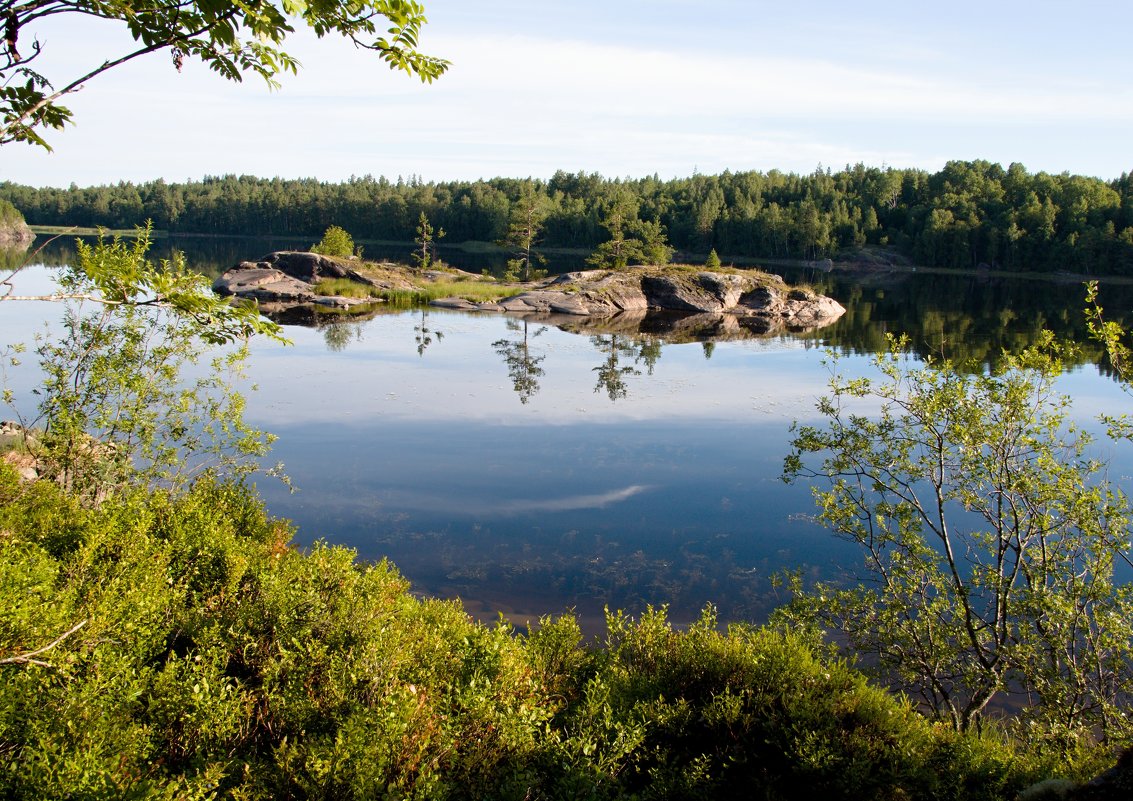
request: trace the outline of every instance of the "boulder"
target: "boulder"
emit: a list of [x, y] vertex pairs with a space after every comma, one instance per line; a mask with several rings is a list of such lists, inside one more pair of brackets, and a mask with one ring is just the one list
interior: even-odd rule
[[1133, 746], [1125, 749], [1119, 757], [1115, 766], [1066, 794], [1066, 798], [1076, 801], [1114, 801], [1133, 798]]
[[561, 315], [576, 315], [610, 320], [628, 314], [649, 311], [678, 313], [696, 318], [681, 326], [675, 325], [673, 316], [664, 322], [675, 330], [698, 331], [700, 337], [710, 337], [714, 329], [721, 338], [753, 335], [782, 329], [793, 330], [813, 328], [833, 322], [845, 312], [844, 308], [834, 300], [806, 289], [789, 287], [778, 277], [756, 272], [693, 272], [686, 269], [646, 267], [620, 271], [591, 270], [564, 274], [542, 283], [539, 288], [526, 291], [492, 304], [469, 304], [481, 310], [498, 309], [525, 317], [538, 317], [542, 322]]
[[233, 295], [265, 302], [308, 303], [315, 302], [316, 296], [310, 284], [276, 269], [245, 262], [219, 276], [213, 283], [213, 290], [224, 297]]
[[257, 262], [257, 266], [275, 269], [293, 278], [312, 283], [324, 278], [348, 278], [353, 270], [348, 266], [331, 257], [303, 251], [277, 251], [264, 256]]
[[703, 272], [691, 277], [679, 274], [644, 275], [641, 280], [641, 286], [650, 307], [697, 313], [704, 312], [722, 312], [735, 308], [740, 299], [743, 291], [749, 283], [742, 276]]
[[25, 248], [35, 239], [35, 235], [22, 219], [21, 221], [7, 225], [0, 225], [0, 247]]

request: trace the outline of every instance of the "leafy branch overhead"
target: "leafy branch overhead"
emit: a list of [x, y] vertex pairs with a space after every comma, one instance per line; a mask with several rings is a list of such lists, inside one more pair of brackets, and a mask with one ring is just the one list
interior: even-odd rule
[[101, 240], [93, 247], [77, 239], [77, 268], [57, 277], [58, 291], [44, 295], [15, 295], [13, 280], [20, 269], [0, 279], [0, 301], [84, 301], [108, 307], [127, 307], [165, 309], [175, 312], [204, 342], [214, 345], [227, 344], [257, 334], [263, 334], [280, 341], [285, 341], [278, 325], [260, 316], [257, 306], [241, 303], [232, 303], [215, 295], [207, 279], [201, 274], [189, 269], [180, 253], [157, 264], [145, 257], [151, 243], [149, 227], [138, 230], [136, 238], [130, 243], [116, 238], [111, 241]]
[[[282, 48], [301, 22], [319, 37], [338, 35], [375, 54], [392, 69], [401, 70], [430, 82], [444, 73], [450, 62], [418, 51], [419, 32], [426, 21], [422, 5], [412, 0], [304, 0], [221, 2], [213, 0], [0, 0], [4, 36], [0, 51], [0, 144], [23, 142], [51, 149], [41, 134], [44, 128], [60, 129], [72, 121], [72, 111], [59, 103], [65, 96], [82, 88], [88, 81], [124, 63], [153, 52], [169, 50], [174, 67], [180, 72], [185, 57], [196, 58], [228, 80], [241, 81], [246, 73], [258, 75], [274, 88], [281, 73], [296, 73], [301, 63]], [[124, 23], [137, 46], [127, 52], [113, 55], [82, 74], [59, 79], [39, 72], [37, 63], [46, 50], [38, 35], [40, 24], [52, 17], [65, 14], [78, 14]]]

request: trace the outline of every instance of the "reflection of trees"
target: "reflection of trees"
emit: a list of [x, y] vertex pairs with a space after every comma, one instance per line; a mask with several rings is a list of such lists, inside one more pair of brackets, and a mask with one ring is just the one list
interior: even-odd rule
[[602, 353], [606, 355], [605, 362], [592, 369], [599, 375], [594, 392], [606, 391], [611, 401], [626, 397], [629, 391], [624, 378], [629, 375], [640, 375], [640, 371], [631, 364], [622, 366], [620, 362], [623, 357], [632, 358], [638, 353], [635, 343], [618, 334], [612, 334], [607, 337], [601, 335], [591, 336], [591, 343]]
[[[887, 347], [886, 333], [907, 334], [911, 349], [921, 356], [946, 357], [955, 363], [975, 370], [999, 366], [1004, 352], [1015, 353], [1036, 343], [1043, 329], [1052, 331], [1059, 340], [1077, 342], [1080, 354], [1066, 364], [1105, 362], [1101, 347], [1088, 336], [1084, 316], [1084, 288], [1079, 284], [1038, 280], [1006, 279], [966, 274], [904, 273], [897, 275], [826, 277], [822, 290], [841, 301], [848, 311], [834, 325], [803, 335], [847, 353], [866, 354], [881, 352]], [[1106, 283], [1103, 307], [1117, 310], [1133, 308], [1133, 287]]]
[[714, 352], [716, 345], [714, 341], [709, 340], [701, 343], [705, 359], [710, 360]]
[[648, 335], [636, 340], [638, 351], [634, 361], [645, 364], [648, 375], [653, 375], [655, 366], [661, 355], [661, 350], [663, 341], [656, 337]]
[[421, 320], [419, 324], [414, 326], [415, 338], [417, 345], [418, 356], [422, 356], [428, 347], [435, 341], [439, 342], [443, 339], [444, 333], [428, 327], [428, 311], [422, 306], [421, 313]]
[[[604, 389], [612, 402], [627, 397], [628, 387], [625, 377], [641, 375], [637, 365], [641, 364], [645, 366], [649, 375], [653, 374], [655, 366], [661, 355], [663, 340], [655, 336], [647, 335], [632, 340], [621, 334], [612, 334], [605, 336], [601, 335], [591, 336], [591, 343], [606, 356], [605, 362], [592, 369], [599, 375], [594, 391], [599, 392]], [[622, 359], [633, 359], [633, 364], [623, 364]]]
[[0, 246], [0, 270], [7, 274], [14, 272], [24, 267], [29, 261], [28, 244], [21, 245], [10, 245]]
[[503, 356], [514, 390], [519, 396], [521, 403], [526, 404], [539, 390], [538, 378], [544, 374], [544, 370], [538, 365], [546, 358], [542, 355], [534, 358], [531, 354], [528, 340], [537, 337], [547, 330], [544, 325], [533, 333], [529, 333], [527, 320], [523, 320], [522, 324], [512, 319], [507, 319], [506, 324], [510, 331], [522, 331], [522, 338], [517, 340], [501, 339], [493, 342], [493, 346], [498, 354]]
[[343, 318], [336, 318], [324, 317], [316, 319], [316, 326], [322, 333], [328, 349], [333, 352], [342, 352], [351, 341], [361, 341], [363, 329], [362, 322]]

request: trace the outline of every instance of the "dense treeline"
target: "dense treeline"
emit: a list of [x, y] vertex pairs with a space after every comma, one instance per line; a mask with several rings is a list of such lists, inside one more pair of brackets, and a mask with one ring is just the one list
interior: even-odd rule
[[151, 218], [155, 227], [173, 232], [319, 237], [331, 223], [345, 227], [356, 239], [411, 241], [421, 212], [448, 234], [448, 241], [498, 241], [505, 236], [513, 207], [525, 190], [533, 190], [550, 201], [541, 244], [546, 247], [594, 248], [609, 236], [602, 223], [611, 205], [628, 197], [640, 220], [660, 222], [673, 246], [687, 254], [706, 254], [712, 249], [732, 257], [815, 259], [849, 253], [866, 246], [883, 247], [923, 265], [954, 267], [992, 266], [1017, 271], [1069, 270], [1093, 273], [1133, 274], [1133, 175], [1109, 181], [1067, 174], [1028, 173], [1022, 165], [954, 161], [935, 174], [919, 170], [852, 166], [836, 172], [819, 168], [812, 174], [742, 172], [674, 179], [608, 179], [595, 174], [557, 172], [550, 180], [496, 178], [488, 181], [428, 183], [415, 179], [355, 178], [343, 183], [227, 176], [180, 184], [122, 182], [112, 186], [39, 189], [0, 182], [0, 196], [19, 208], [31, 224], [130, 227]]

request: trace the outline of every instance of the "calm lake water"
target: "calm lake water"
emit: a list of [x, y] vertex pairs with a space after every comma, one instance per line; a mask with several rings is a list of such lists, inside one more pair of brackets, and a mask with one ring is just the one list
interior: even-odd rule
[[[883, 345], [885, 332], [909, 333], [916, 352], [940, 352], [986, 364], [1003, 348], [1024, 345], [1044, 326], [1067, 338], [1083, 339], [1079, 285], [930, 274], [864, 275], [796, 271], [788, 280], [806, 280], [849, 307], [840, 322], [815, 332], [742, 341], [671, 343], [662, 338], [577, 334], [496, 315], [420, 310], [384, 313], [369, 320], [287, 328], [293, 346], [254, 341], [249, 373], [260, 389], [249, 397], [248, 420], [279, 435], [270, 461], [281, 460], [298, 492], [265, 478], [258, 486], [272, 513], [295, 521], [300, 545], [321, 539], [355, 548], [363, 559], [390, 558], [422, 593], [463, 599], [470, 611], [488, 620], [500, 612], [519, 622], [572, 607], [594, 631], [605, 606], [638, 612], [647, 604], [668, 604], [674, 621], [690, 620], [710, 601], [725, 619], [762, 619], [780, 600], [769, 579], [784, 568], [832, 578], [861, 557], [814, 523], [810, 488], [779, 481], [792, 421], [809, 422], [830, 374], [821, 362], [833, 347], [846, 373], [869, 374], [870, 353]], [[1081, 421], [1129, 406], [1129, 398], [1091, 363], [1089, 354], [1061, 380]], [[6, 343], [23, 338], [45, 306], [10, 305], [0, 321]], [[1116, 315], [1132, 306], [1128, 288], [1107, 288], [1103, 299]], [[1104, 451], [1127, 473], [1128, 455], [1106, 444]]]

